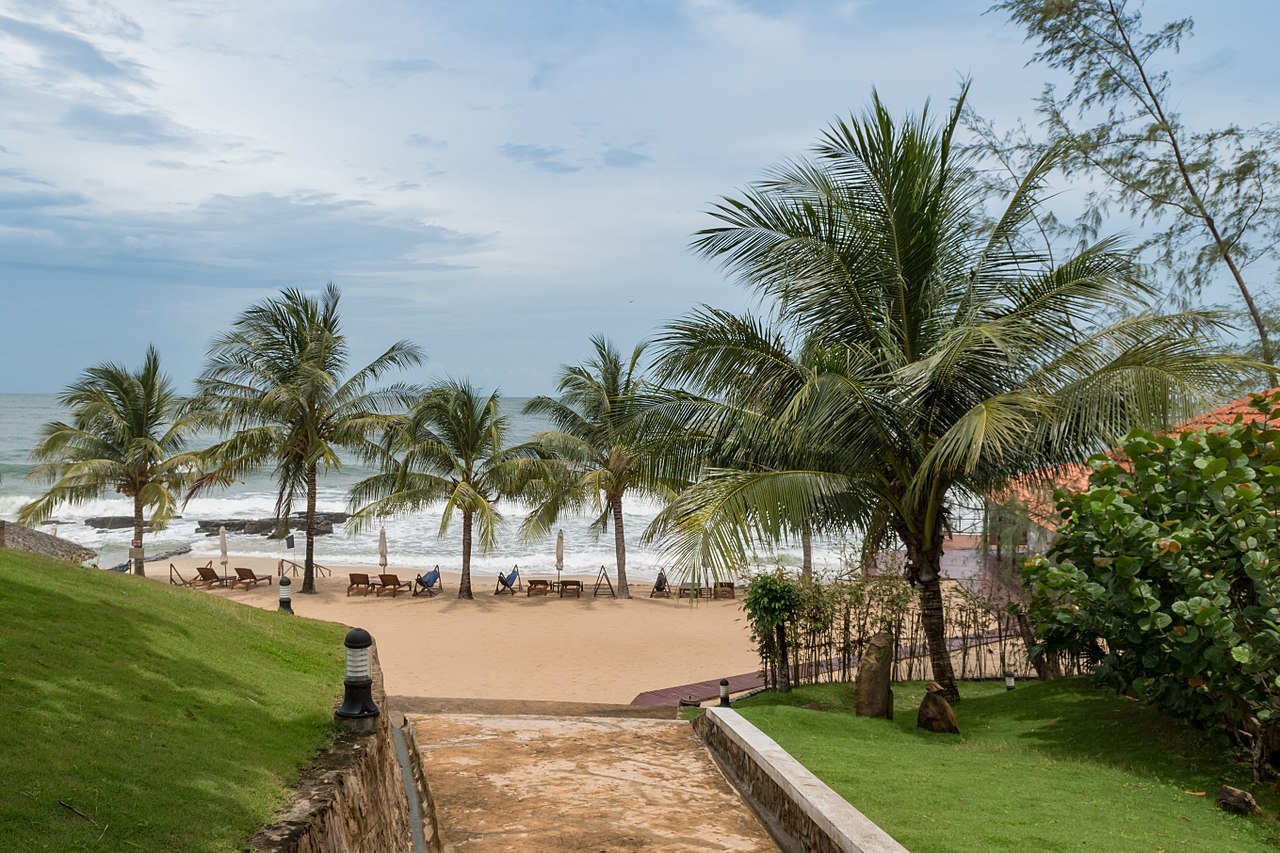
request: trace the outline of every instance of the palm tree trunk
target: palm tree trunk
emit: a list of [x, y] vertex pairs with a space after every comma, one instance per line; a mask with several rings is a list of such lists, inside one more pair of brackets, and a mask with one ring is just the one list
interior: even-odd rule
[[[134, 540], [140, 548], [143, 540], [144, 531], [143, 506], [140, 495], [134, 495]], [[144, 561], [144, 557], [136, 557], [133, 562], [133, 574], [140, 576], [145, 576]]]
[[464, 510], [463, 515], [462, 548], [462, 572], [459, 586], [458, 599], [473, 599], [470, 568], [472, 545], [472, 525], [473, 521], [472, 512]]
[[314, 562], [315, 517], [316, 507], [316, 465], [309, 465], [307, 471], [307, 503], [305, 525], [306, 548], [304, 564], [304, 577], [302, 589], [303, 593], [315, 593]]
[[909, 578], [918, 585], [922, 627], [923, 627], [934, 679], [942, 688], [943, 695], [950, 702], [954, 703], [960, 700], [946, 637], [944, 606], [941, 590], [940, 566], [942, 551], [940, 542], [927, 549], [921, 547], [919, 543], [908, 540], [906, 544], [907, 550], [907, 568]]
[[617, 567], [617, 596], [622, 599], [630, 599], [630, 595], [626, 572], [626, 549], [623, 525], [622, 496], [619, 495], [611, 500], [613, 515], [616, 563]]
[[802, 582], [807, 584], [812, 583], [812, 538], [811, 533], [807, 528], [802, 531]]
[[778, 678], [777, 691], [783, 693], [791, 692], [791, 677], [788, 646], [786, 636], [785, 623], [779, 622], [775, 628], [775, 632], [778, 655]]

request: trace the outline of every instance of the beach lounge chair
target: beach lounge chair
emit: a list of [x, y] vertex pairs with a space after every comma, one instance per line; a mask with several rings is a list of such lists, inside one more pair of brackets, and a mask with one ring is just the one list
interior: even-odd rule
[[547, 596], [550, 590], [550, 581], [546, 579], [535, 579], [527, 581], [526, 597], [536, 595]]
[[397, 596], [400, 589], [409, 587], [409, 584], [400, 580], [396, 574], [383, 573], [379, 575], [379, 581], [374, 587], [376, 596], [380, 597], [383, 592], [390, 592], [394, 598]]
[[230, 586], [233, 590], [242, 583], [246, 589], [251, 588], [264, 581], [269, 585], [273, 582], [271, 574], [258, 574], [247, 568], [239, 567], [234, 568], [237, 577], [231, 580]]
[[349, 573], [349, 577], [350, 583], [347, 589], [347, 596], [350, 596], [354, 591], [366, 596], [371, 589], [375, 589], [380, 585], [380, 581], [376, 580], [371, 580], [367, 573]]
[[506, 593], [515, 595], [517, 591], [523, 589], [523, 584], [518, 567], [517, 565], [508, 575], [498, 574], [494, 592], [495, 595]]
[[615, 598], [617, 597], [613, 586], [608, 574], [606, 567], [602, 565], [598, 573], [594, 586], [593, 593], [593, 597], [604, 595]]
[[716, 599], [723, 598], [736, 598], [736, 589], [734, 581], [720, 581], [715, 584], [713, 597]]
[[219, 575], [213, 568], [211, 562], [210, 565], [199, 567], [197, 569], [198, 576], [192, 583], [193, 586], [202, 586], [206, 589], [210, 589], [215, 585], [222, 586], [226, 586], [231, 580], [230, 576]]
[[[171, 562], [169, 565], [169, 584], [187, 587], [193, 587], [200, 578], [198, 573], [189, 578], [184, 577]], [[206, 565], [212, 572], [212, 560]]]
[[679, 585], [677, 594], [677, 598], [681, 598], [688, 597], [692, 598], [701, 596], [701, 589], [691, 582], [684, 582]]
[[430, 571], [420, 574], [415, 578], [411, 597], [424, 594], [431, 598], [443, 590], [443, 583], [441, 569], [437, 566]]
[[657, 597], [669, 598], [671, 594], [670, 584], [664, 570], [660, 570], [658, 576], [650, 593], [650, 598]]
[[577, 598], [581, 597], [583, 585], [581, 581], [575, 580], [565, 580], [560, 582], [558, 589], [559, 597], [563, 598], [567, 593], [571, 593]]

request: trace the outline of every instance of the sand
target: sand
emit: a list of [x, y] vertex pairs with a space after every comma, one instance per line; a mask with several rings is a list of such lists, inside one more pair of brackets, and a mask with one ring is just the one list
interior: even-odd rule
[[[582, 702], [628, 703], [641, 692], [754, 671], [759, 665], [740, 600], [699, 601], [648, 598], [650, 582], [632, 585], [633, 600], [591, 598], [591, 578], [567, 575], [585, 581], [582, 599], [493, 595], [495, 572], [473, 574], [474, 600], [457, 600], [458, 574], [445, 573], [445, 592], [432, 598], [397, 595], [347, 597], [348, 571], [380, 572], [377, 567], [336, 567], [334, 577], [318, 577], [316, 595], [300, 595], [301, 578], [294, 578], [294, 610], [298, 616], [332, 621], [369, 630], [376, 641], [387, 693], [392, 696], [551, 700]], [[277, 609], [279, 588], [273, 583], [250, 589], [197, 591], [268, 609]], [[275, 560], [232, 556], [228, 564], [275, 576]], [[177, 558], [172, 563], [188, 579], [207, 559]], [[148, 564], [146, 573], [155, 581], [168, 582], [168, 564]], [[391, 567], [401, 580], [410, 581], [419, 572]]]

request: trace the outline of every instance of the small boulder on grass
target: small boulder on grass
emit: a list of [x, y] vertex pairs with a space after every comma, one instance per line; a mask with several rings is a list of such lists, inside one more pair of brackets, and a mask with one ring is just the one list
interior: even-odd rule
[[1217, 793], [1216, 802], [1221, 808], [1232, 813], [1243, 815], [1259, 814], [1261, 810], [1252, 795], [1248, 792], [1224, 784]]
[[942, 687], [935, 682], [931, 682], [926, 688], [926, 693], [920, 707], [917, 719], [917, 727], [933, 732], [959, 734], [958, 724], [953, 709], [942, 693]]

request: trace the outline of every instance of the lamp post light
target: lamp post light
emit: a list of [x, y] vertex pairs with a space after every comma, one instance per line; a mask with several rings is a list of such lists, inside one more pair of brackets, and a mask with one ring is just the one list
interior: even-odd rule
[[286, 576], [282, 575], [279, 582], [279, 611], [285, 612], [290, 614], [294, 613], [291, 603], [291, 580]]
[[335, 713], [340, 725], [348, 731], [363, 733], [373, 732], [380, 712], [372, 698], [371, 656], [372, 636], [362, 628], [352, 628], [343, 641], [346, 649], [346, 676], [344, 680], [344, 700]]
[[1007, 669], [1003, 672], [1006, 689], [1008, 691], [1014, 690], [1016, 685], [1015, 676], [1011, 669]]
[[729, 688], [729, 682], [727, 678], [721, 678], [719, 685], [720, 700], [719, 705], [721, 707], [730, 707]]

